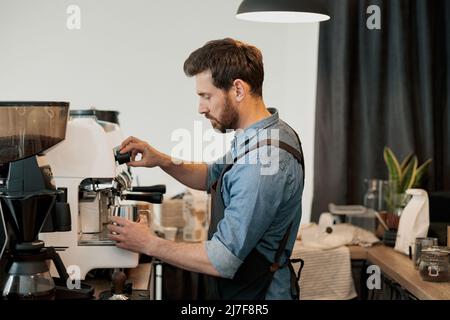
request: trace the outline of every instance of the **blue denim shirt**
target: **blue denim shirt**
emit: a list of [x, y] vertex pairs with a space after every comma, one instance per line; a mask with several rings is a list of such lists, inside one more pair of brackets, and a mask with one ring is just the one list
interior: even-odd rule
[[[224, 217], [219, 223], [216, 231], [211, 240], [206, 242], [206, 251], [211, 262], [223, 278], [232, 278], [251, 250], [255, 248], [270, 261], [274, 261], [276, 252], [289, 224], [293, 223], [284, 253], [280, 259], [280, 263], [285, 263], [293, 248], [301, 218], [301, 201], [303, 189], [303, 172], [300, 165], [292, 155], [284, 150], [273, 146], [264, 146], [250, 152], [236, 162], [231, 169], [224, 174], [222, 187], [221, 191], [225, 207]], [[208, 188], [218, 179], [225, 165], [240, 155], [257, 142], [268, 138], [283, 141], [299, 150], [299, 145], [295, 134], [289, 126], [279, 118], [277, 109], [268, 109], [273, 114], [247, 128], [242, 132], [237, 132], [233, 140], [230, 152], [215, 162], [208, 165], [207, 184]], [[276, 271], [265, 299], [292, 299], [290, 285], [290, 273], [287, 266]]]

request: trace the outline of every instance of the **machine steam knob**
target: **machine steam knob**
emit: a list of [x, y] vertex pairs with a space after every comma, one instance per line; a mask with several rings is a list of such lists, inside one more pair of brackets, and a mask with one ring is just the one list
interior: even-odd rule
[[131, 161], [131, 153], [129, 152], [121, 154], [120, 151], [118, 147], [116, 147], [115, 149], [114, 147], [114, 152], [115, 160], [119, 165], [127, 163]]

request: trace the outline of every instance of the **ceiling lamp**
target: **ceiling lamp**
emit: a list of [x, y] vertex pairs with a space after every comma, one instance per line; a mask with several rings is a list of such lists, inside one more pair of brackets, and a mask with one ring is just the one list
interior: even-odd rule
[[330, 19], [323, 0], [244, 0], [239, 7], [236, 16], [238, 19], [252, 21], [282, 23], [307, 23], [325, 21]]

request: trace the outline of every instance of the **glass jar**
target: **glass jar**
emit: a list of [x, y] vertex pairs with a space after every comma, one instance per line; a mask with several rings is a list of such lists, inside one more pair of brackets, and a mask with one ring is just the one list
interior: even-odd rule
[[420, 237], [415, 239], [415, 244], [413, 254], [413, 258], [414, 264], [416, 269], [418, 269], [420, 263], [421, 255], [422, 250], [438, 245], [438, 238], [432, 237]]
[[448, 249], [439, 247], [438, 246], [434, 246], [430, 248], [423, 249], [421, 253], [421, 257], [419, 267], [419, 271], [421, 276], [423, 280], [427, 281], [438, 282], [444, 282], [449, 281], [449, 256]]
[[365, 179], [365, 183], [367, 188], [366, 192], [364, 195], [363, 203], [366, 208], [372, 209], [378, 211], [379, 211], [378, 204], [378, 181], [380, 180], [374, 179]]

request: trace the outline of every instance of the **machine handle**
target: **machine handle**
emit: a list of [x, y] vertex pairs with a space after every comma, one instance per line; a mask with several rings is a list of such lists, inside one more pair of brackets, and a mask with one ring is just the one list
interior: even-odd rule
[[60, 277], [64, 284], [66, 284], [69, 277], [65, 266], [61, 258], [57, 252], [56, 252], [54, 247], [48, 247], [46, 248], [46, 252], [48, 260], [52, 260]]
[[141, 192], [132, 192], [134, 193], [129, 193], [123, 194], [123, 199], [125, 200], [129, 200], [142, 201], [152, 203], [156, 203], [158, 204], [163, 202], [163, 194], [161, 193]]
[[132, 191], [135, 192], [149, 192], [165, 194], [166, 192], [166, 185], [165, 185], [159, 184], [161, 185], [143, 186], [132, 187]]

